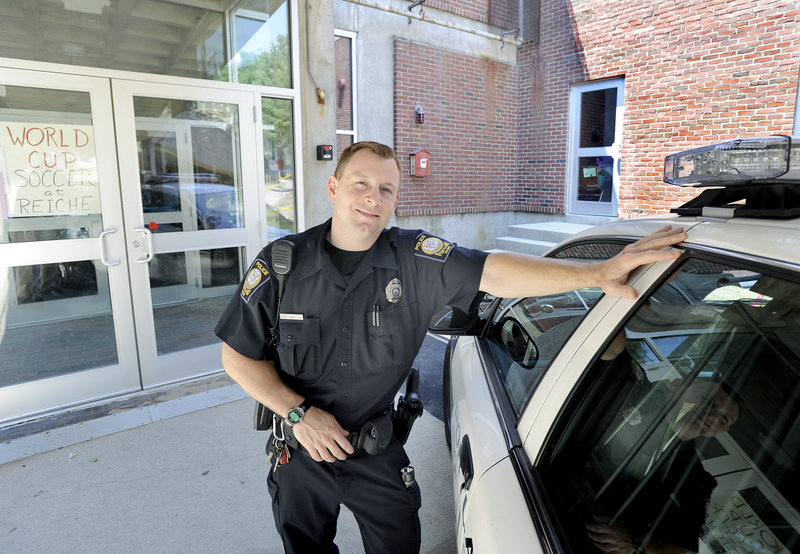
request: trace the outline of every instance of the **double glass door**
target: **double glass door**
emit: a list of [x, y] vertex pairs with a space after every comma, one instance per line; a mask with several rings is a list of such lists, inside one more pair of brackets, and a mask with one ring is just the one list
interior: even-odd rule
[[259, 248], [259, 191], [265, 182], [256, 159], [259, 137], [253, 115], [260, 99], [251, 92], [112, 79], [1, 69], [0, 74], [0, 424], [67, 406], [219, 371], [219, 344], [212, 327], [241, 279], [248, 254]]

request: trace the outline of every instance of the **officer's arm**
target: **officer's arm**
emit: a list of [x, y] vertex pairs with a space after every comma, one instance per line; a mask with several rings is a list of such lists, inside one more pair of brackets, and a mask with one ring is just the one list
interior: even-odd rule
[[222, 350], [222, 364], [229, 376], [241, 386], [248, 395], [283, 417], [287, 415], [289, 410], [298, 405], [304, 400], [302, 396], [293, 391], [282, 382], [274, 366], [265, 360], [258, 360], [249, 358], [239, 353], [223, 341]]
[[[285, 418], [290, 410], [303, 402], [304, 398], [283, 383], [275, 367], [267, 361], [252, 359], [240, 354], [223, 341], [222, 348], [222, 360], [223, 366], [230, 377], [241, 386], [248, 395], [268, 407], [280, 416]], [[347, 440], [348, 432], [342, 428], [332, 415], [317, 407], [311, 407], [301, 423], [294, 426], [295, 436], [306, 448], [315, 460], [332, 462], [335, 458], [346, 459], [346, 453], [352, 453], [353, 447]]]
[[620, 254], [604, 262], [578, 262], [510, 253], [492, 253], [487, 257], [481, 279], [480, 290], [501, 297], [521, 297], [550, 295], [586, 287], [599, 286], [608, 294], [633, 299], [637, 296], [635, 289], [626, 283], [629, 274], [636, 268], [654, 262], [676, 259], [681, 254], [678, 250], [658, 251], [687, 239], [686, 234], [681, 227], [673, 228], [668, 226], [634, 243], [627, 245]]

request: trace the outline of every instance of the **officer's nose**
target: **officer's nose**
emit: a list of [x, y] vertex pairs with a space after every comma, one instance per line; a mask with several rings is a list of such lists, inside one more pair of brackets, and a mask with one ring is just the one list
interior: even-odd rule
[[371, 204], [375, 206], [380, 206], [382, 202], [380, 191], [377, 187], [373, 188], [370, 188], [366, 194], [366, 200]]

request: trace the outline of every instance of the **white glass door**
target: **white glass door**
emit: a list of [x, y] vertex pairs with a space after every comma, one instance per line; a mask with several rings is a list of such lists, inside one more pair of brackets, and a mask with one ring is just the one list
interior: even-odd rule
[[191, 87], [0, 68], [0, 424], [28, 419], [36, 415], [221, 370], [220, 344], [212, 329], [243, 276], [248, 256], [260, 248], [259, 229], [264, 228], [264, 163], [257, 158], [262, 138], [255, 119], [261, 98], [254, 93], [215, 88]]
[[117, 129], [122, 191], [134, 311], [143, 387], [148, 387], [220, 370], [220, 344], [212, 329], [241, 279], [247, 260], [246, 247], [259, 250], [259, 192], [264, 190], [263, 171], [258, 171], [257, 144], [260, 139], [254, 116], [259, 98], [250, 93], [218, 89], [114, 80], [112, 84]]
[[575, 86], [571, 89], [570, 99], [570, 129], [568, 167], [568, 213], [610, 216], [617, 217], [617, 209], [623, 116], [624, 80], [614, 80]]
[[0, 422], [11, 421], [57, 408], [135, 390], [141, 387], [132, 315], [109, 80], [21, 70], [0, 69]]

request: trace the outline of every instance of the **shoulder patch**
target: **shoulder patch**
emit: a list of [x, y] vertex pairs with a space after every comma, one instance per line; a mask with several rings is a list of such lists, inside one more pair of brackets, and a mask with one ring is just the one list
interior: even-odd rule
[[417, 256], [444, 262], [453, 248], [453, 244], [442, 239], [425, 233], [420, 233], [417, 238], [414, 248], [414, 254]]
[[246, 302], [248, 302], [253, 293], [260, 287], [269, 280], [270, 274], [267, 268], [267, 264], [264, 260], [257, 258], [251, 266], [244, 280], [240, 294], [241, 298]]

